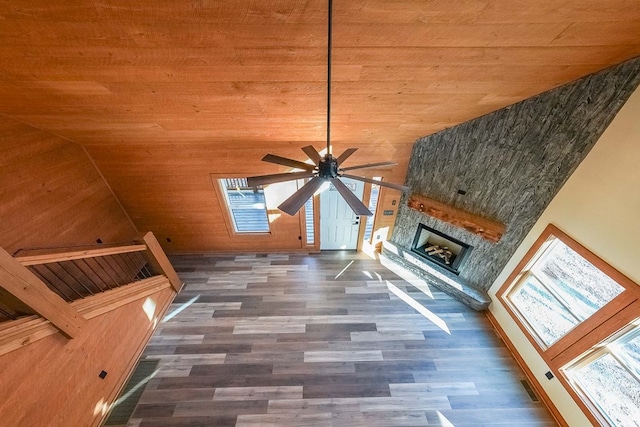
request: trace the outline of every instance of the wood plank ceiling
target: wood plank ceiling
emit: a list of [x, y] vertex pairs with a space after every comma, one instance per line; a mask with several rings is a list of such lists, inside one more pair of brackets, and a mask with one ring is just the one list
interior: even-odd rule
[[[304, 159], [300, 147], [311, 143], [320, 149], [325, 141], [327, 5], [325, 0], [242, 0], [149, 2], [138, 0], [69, 1], [54, 3], [36, 0], [0, 1], [0, 114], [85, 146], [139, 230], [152, 230], [161, 238], [172, 237], [169, 252], [253, 248], [256, 241], [232, 235], [226, 229], [209, 174], [238, 176], [285, 171], [259, 161], [266, 152]], [[447, 1], [403, 0], [334, 0], [334, 23], [332, 137], [336, 154], [351, 146], [361, 148], [352, 158], [353, 164], [394, 159], [400, 164], [384, 176], [402, 183], [413, 142], [418, 138], [490, 112], [578, 78], [640, 55], [640, 5], [637, 0], [538, 0], [534, 2], [506, 0]], [[262, 240], [265, 249], [299, 248], [297, 218], [283, 218], [273, 225], [271, 238]]]

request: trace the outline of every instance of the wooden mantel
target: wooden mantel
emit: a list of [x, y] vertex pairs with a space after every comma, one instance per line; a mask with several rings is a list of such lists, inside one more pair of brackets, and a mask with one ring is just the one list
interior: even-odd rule
[[470, 232], [478, 235], [492, 242], [497, 243], [501, 238], [504, 233], [506, 228], [504, 224], [465, 211], [419, 194], [412, 194], [407, 203], [409, 207], [422, 213], [464, 229]]

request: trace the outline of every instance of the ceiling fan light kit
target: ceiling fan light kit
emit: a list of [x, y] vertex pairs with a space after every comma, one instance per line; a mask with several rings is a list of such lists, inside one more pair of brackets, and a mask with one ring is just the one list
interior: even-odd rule
[[302, 150], [313, 163], [311, 164], [271, 154], [265, 155], [261, 160], [267, 162], [302, 170], [302, 172], [293, 172], [247, 177], [248, 186], [254, 187], [287, 181], [312, 178], [277, 207], [278, 209], [292, 216], [296, 214], [310, 197], [327, 181], [331, 183], [344, 199], [356, 215], [374, 215], [370, 211], [339, 178], [341, 177], [379, 185], [401, 191], [407, 191], [409, 187], [388, 183], [354, 175], [344, 174], [344, 171], [359, 169], [392, 166], [397, 163], [391, 162], [382, 162], [359, 165], [341, 168], [342, 163], [347, 160], [358, 148], [349, 148], [336, 158], [331, 154], [330, 133], [331, 87], [332, 18], [332, 0], [328, 0], [328, 38], [327, 61], [327, 116], [326, 135], [327, 145], [326, 153], [323, 157], [312, 145], [302, 147]]

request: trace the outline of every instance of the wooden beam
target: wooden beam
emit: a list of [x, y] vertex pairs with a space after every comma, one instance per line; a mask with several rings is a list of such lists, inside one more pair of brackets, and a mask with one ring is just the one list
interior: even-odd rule
[[497, 243], [501, 238], [504, 233], [506, 228], [504, 224], [465, 211], [419, 194], [412, 194], [407, 203], [409, 207], [422, 213], [464, 229], [470, 232], [478, 235], [492, 242]]
[[146, 256], [147, 260], [157, 272], [165, 275], [169, 280], [176, 292], [180, 291], [183, 285], [183, 283], [174, 269], [162, 248], [152, 232], [148, 232], [142, 237], [142, 241], [147, 245], [148, 251], [145, 253], [149, 256]]
[[17, 254], [15, 258], [24, 266], [36, 265], [41, 264], [67, 261], [119, 254], [144, 251], [147, 249], [146, 245], [138, 244], [140, 245], [131, 245], [101, 248], [63, 252], [49, 253], [44, 254], [21, 256]]
[[16, 260], [8, 253], [0, 247], [0, 287], [21, 301], [32, 309], [38, 314], [48, 320], [65, 335], [70, 338], [76, 337], [87, 322], [82, 315], [51, 290], [39, 279]]

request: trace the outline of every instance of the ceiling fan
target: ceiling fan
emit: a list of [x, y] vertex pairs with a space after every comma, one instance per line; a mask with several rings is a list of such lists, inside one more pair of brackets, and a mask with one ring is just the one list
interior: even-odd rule
[[373, 215], [370, 211], [359, 199], [339, 178], [343, 177], [364, 182], [372, 183], [402, 191], [407, 191], [408, 187], [343, 173], [350, 170], [390, 166], [396, 165], [394, 162], [383, 162], [366, 164], [347, 167], [341, 167], [344, 161], [355, 152], [358, 148], [349, 148], [336, 158], [331, 154], [330, 133], [331, 87], [332, 18], [332, 0], [328, 0], [328, 40], [327, 63], [327, 113], [326, 136], [327, 144], [326, 153], [323, 157], [312, 145], [302, 147], [302, 150], [314, 164], [312, 164], [271, 154], [264, 155], [262, 161], [290, 167], [303, 170], [299, 172], [291, 172], [248, 177], [247, 182], [250, 187], [255, 187], [280, 182], [312, 178], [277, 207], [278, 209], [290, 215], [295, 215], [310, 197], [326, 182], [330, 182], [344, 199], [356, 215]]

